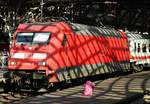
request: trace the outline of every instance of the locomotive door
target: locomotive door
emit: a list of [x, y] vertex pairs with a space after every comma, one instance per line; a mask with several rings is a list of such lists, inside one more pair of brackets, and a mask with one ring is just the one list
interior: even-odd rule
[[64, 60], [65, 62], [64, 73], [63, 77], [64, 75], [64, 81], [65, 79], [67, 83], [70, 83], [70, 79], [72, 79], [72, 76], [71, 78], [72, 75], [71, 76], [72, 71], [72, 65], [76, 64], [74, 62], [75, 58], [73, 57], [74, 55], [73, 56], [74, 50], [74, 38], [71, 34], [67, 33], [65, 33], [62, 40], [62, 44], [64, 51], [65, 56]]

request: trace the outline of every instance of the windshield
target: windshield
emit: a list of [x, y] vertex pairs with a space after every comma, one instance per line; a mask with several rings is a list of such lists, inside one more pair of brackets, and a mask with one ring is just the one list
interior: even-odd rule
[[47, 32], [41, 33], [42, 32], [38, 33], [18, 33], [16, 39], [16, 43], [19, 44], [30, 44], [28, 45], [35, 44], [47, 44], [49, 40], [49, 38], [51, 34], [52, 33]]

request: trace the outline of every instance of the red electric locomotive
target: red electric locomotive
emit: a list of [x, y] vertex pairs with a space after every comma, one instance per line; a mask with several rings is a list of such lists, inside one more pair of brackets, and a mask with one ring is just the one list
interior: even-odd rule
[[115, 29], [100, 27], [90, 26], [73, 23], [59, 22], [53, 23], [30, 23], [20, 24], [15, 32], [14, 37], [10, 51], [10, 56], [8, 60], [9, 79], [6, 83], [6, 85], [10, 85], [11, 82], [14, 82], [20, 88], [28, 88], [37, 89], [41, 87], [46, 86], [53, 85], [59, 82], [64, 82], [70, 80], [91, 76], [98, 75], [104, 73], [112, 73], [118, 71], [128, 71], [130, 68], [130, 52], [127, 35], [123, 32], [114, 30]]

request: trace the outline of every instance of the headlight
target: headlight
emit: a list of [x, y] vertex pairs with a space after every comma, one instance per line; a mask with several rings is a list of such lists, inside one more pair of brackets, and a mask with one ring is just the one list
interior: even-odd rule
[[8, 65], [13, 65], [13, 66], [17, 64], [17, 62], [12, 61], [8, 63], [10, 64]]
[[34, 59], [46, 59], [47, 57], [47, 53], [34, 53], [32, 57]]
[[15, 58], [24, 59], [25, 57], [25, 53], [14, 53], [9, 55], [11, 55], [11, 58]]
[[46, 66], [46, 62], [40, 61], [42, 62], [38, 62], [38, 65], [42, 66]]

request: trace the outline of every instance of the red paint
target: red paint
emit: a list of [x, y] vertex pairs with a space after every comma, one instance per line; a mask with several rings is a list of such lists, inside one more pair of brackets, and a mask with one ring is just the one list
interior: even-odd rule
[[131, 56], [131, 59], [136, 60], [143, 60], [150, 59], [150, 56]]

